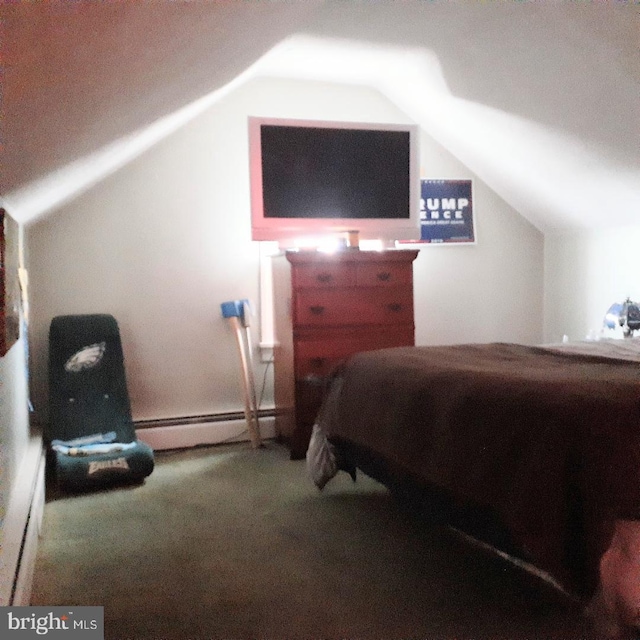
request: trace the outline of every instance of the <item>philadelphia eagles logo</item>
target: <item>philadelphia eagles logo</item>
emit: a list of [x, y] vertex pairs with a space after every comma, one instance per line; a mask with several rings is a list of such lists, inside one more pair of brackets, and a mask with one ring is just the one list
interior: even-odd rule
[[106, 349], [106, 342], [100, 342], [84, 347], [68, 359], [64, 366], [66, 372], [80, 372], [94, 367], [98, 365], [102, 359]]

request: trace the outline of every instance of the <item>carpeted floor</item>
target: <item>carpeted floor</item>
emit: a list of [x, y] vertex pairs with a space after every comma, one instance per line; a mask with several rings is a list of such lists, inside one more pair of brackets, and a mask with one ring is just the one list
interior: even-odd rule
[[343, 473], [320, 493], [307, 478], [304, 461], [290, 462], [286, 450], [273, 442], [255, 452], [246, 443], [157, 454], [157, 467], [144, 485], [70, 497], [49, 492], [33, 590], [32, 605], [104, 605], [106, 640], [171, 640], [175, 639], [244, 640], [343, 640], [585, 639], [585, 623], [577, 607], [543, 583], [494, 556], [480, 552], [442, 527], [424, 525], [398, 506], [383, 487], [361, 474], [355, 484]]

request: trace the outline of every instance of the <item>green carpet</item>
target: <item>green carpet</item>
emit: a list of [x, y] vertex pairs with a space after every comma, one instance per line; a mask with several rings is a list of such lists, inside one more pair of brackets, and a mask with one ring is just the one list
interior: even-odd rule
[[441, 527], [424, 525], [398, 506], [383, 487], [360, 473], [356, 484], [342, 473], [320, 493], [307, 477], [304, 461], [291, 462], [285, 449], [272, 442], [257, 452], [244, 443], [157, 454], [156, 469], [144, 485], [70, 497], [48, 494], [32, 596], [32, 605], [104, 605], [106, 640], [241, 639], [449, 640], [585, 638], [584, 622], [577, 608], [546, 585], [495, 556], [480, 552]]

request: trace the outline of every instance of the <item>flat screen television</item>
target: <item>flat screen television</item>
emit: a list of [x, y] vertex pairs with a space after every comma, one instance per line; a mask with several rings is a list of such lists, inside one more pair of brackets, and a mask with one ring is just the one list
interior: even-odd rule
[[249, 132], [252, 224], [252, 240], [278, 240], [283, 247], [296, 238], [340, 234], [356, 230], [360, 239], [379, 239], [386, 243], [396, 240], [420, 239], [419, 187], [419, 153], [418, 130], [415, 125], [382, 124], [296, 120], [249, 117]]

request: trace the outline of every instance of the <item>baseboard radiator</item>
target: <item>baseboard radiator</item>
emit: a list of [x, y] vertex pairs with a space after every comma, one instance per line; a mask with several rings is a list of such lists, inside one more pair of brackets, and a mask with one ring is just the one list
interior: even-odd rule
[[25, 606], [29, 605], [37, 552], [45, 501], [45, 458], [42, 441], [40, 434], [31, 436], [17, 476], [11, 490], [1, 534], [2, 538], [0, 561], [0, 606]]
[[[155, 450], [181, 449], [199, 446], [238, 442], [249, 440], [248, 425], [242, 412], [225, 413], [186, 417], [143, 420], [134, 421], [137, 437]], [[260, 410], [258, 415], [260, 428], [261, 438], [267, 440], [275, 437], [275, 419], [273, 409]]]

